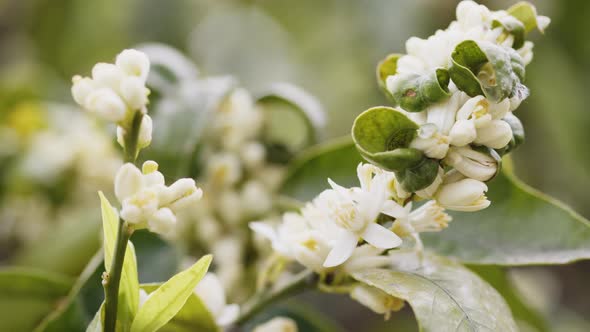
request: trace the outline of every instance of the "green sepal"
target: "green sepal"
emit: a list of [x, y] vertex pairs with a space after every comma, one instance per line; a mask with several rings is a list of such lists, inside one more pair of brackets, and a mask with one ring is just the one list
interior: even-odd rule
[[450, 76], [453, 81], [459, 89], [472, 97], [479, 95], [483, 95], [488, 99], [494, 102], [499, 102], [506, 98], [511, 97], [521, 89], [525, 88], [521, 82], [524, 78], [524, 65], [521, 58], [514, 50], [501, 47], [490, 43], [486, 43], [481, 46], [473, 40], [467, 40], [457, 45], [451, 56], [453, 64], [449, 70]]
[[381, 89], [389, 100], [393, 102], [395, 106], [398, 104], [395, 99], [391, 92], [387, 89], [386, 82], [387, 77], [397, 74], [397, 62], [399, 58], [403, 56], [402, 54], [394, 53], [389, 55], [378, 63], [376, 70], [376, 76], [378, 84]]
[[400, 171], [418, 164], [422, 157], [422, 153], [417, 150], [408, 148], [411, 142], [417, 134], [417, 130], [419, 126], [408, 118], [401, 112], [389, 107], [373, 107], [360, 114], [355, 120], [352, 129], [352, 137], [359, 152], [364, 158], [386, 170], [393, 171]]
[[[496, 28], [501, 26], [504, 30], [504, 33], [511, 35], [515, 38], [512, 47], [512, 48], [516, 49], [520, 49], [524, 45], [525, 39], [525, 27], [523, 23], [513, 16], [506, 16], [492, 21], [492, 28]], [[506, 37], [506, 35], [503, 36]]]
[[396, 87], [396, 90], [391, 92], [395, 101], [405, 110], [411, 112], [419, 112], [424, 110], [431, 105], [449, 97], [450, 95], [448, 88], [450, 81], [450, 76], [448, 71], [442, 68], [438, 68], [433, 72], [427, 75], [409, 74], [398, 74], [399, 83]]
[[432, 184], [438, 175], [439, 163], [437, 160], [424, 157], [419, 163], [412, 168], [408, 168], [402, 171], [395, 172], [396, 178], [405, 190], [409, 192], [415, 192], [425, 188]]
[[502, 156], [509, 153], [515, 149], [523, 143], [525, 139], [525, 135], [523, 126], [520, 120], [515, 116], [511, 113], [508, 113], [502, 120], [508, 123], [511, 127], [513, 136], [511, 140], [506, 147], [502, 148], [503, 149], [496, 150], [500, 156]]
[[531, 3], [525, 2], [519, 2], [512, 6], [507, 10], [508, 14], [509, 14], [519, 20], [524, 26], [524, 32], [527, 33], [531, 31], [536, 28], [542, 33], [544, 32], [542, 28], [538, 25], [536, 8]]

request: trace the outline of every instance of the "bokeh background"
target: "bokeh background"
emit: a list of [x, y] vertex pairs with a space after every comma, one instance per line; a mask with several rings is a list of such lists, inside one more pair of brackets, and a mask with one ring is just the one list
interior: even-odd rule
[[[410, 36], [426, 37], [452, 20], [457, 0], [267, 0], [233, 1], [211, 0], [0, 0], [0, 126], [19, 128], [18, 140], [24, 140], [39, 125], [23, 116], [38, 101], [53, 101], [72, 105], [69, 89], [71, 76], [78, 73], [86, 74], [94, 63], [113, 59], [120, 50], [143, 42], [162, 42], [182, 50], [193, 59], [204, 74], [235, 74], [244, 86], [255, 92], [274, 82], [290, 82], [301, 86], [319, 99], [328, 113], [327, 137], [347, 135], [354, 117], [368, 107], [386, 103], [375, 82], [374, 71], [376, 63], [388, 53], [403, 51], [405, 40]], [[526, 129], [527, 141], [514, 155], [517, 174], [528, 183], [562, 200], [590, 219], [589, 191], [590, 183], [590, 95], [587, 91], [590, 81], [590, 0], [538, 0], [533, 2], [540, 13], [551, 17], [552, 21], [543, 38], [536, 31], [531, 39], [536, 42], [534, 60], [527, 70], [527, 84], [533, 92], [517, 112]], [[543, 284], [542, 291], [530, 291], [525, 296], [531, 297], [542, 309], [552, 312], [551, 318], [560, 331], [588, 331], [583, 318], [590, 319], [590, 284], [590, 263], [579, 263], [563, 267], [522, 269], [518, 271], [529, 284]], [[359, 330], [359, 315], [368, 315], [362, 308], [347, 302], [343, 304], [329, 296], [315, 301], [351, 331]], [[399, 332], [416, 329], [406, 309], [399, 320]], [[506, 8], [516, 1], [482, 1], [492, 9]], [[10, 149], [9, 142], [4, 137], [0, 143], [0, 155]], [[6, 173], [0, 176], [3, 187], [11, 182]], [[3, 254], [11, 246], [2, 244]], [[383, 324], [377, 320], [366, 324]]]

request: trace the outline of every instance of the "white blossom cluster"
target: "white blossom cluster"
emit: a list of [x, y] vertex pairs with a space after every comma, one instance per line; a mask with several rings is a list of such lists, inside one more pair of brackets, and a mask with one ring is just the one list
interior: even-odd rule
[[115, 180], [115, 194], [123, 206], [119, 216], [132, 225], [135, 229], [146, 228], [153, 232], [165, 235], [173, 231], [177, 222], [176, 213], [196, 203], [202, 197], [202, 190], [197, 188], [194, 180], [187, 178], [180, 179], [166, 187], [163, 174], [158, 171], [158, 164], [153, 161], [145, 161], [141, 171], [133, 164], [127, 163], [122, 166], [117, 173]]
[[146, 106], [148, 102], [149, 91], [145, 86], [150, 67], [149, 58], [143, 53], [133, 49], [128, 49], [121, 52], [116, 58], [115, 64], [105, 63], [97, 63], [92, 70], [92, 77], [82, 77], [78, 75], [74, 76], [72, 80], [73, 84], [71, 89], [74, 100], [87, 111], [101, 118], [118, 124], [117, 133], [119, 143], [124, 146], [123, 138], [126, 132], [130, 130], [136, 112], [144, 113], [140, 127], [140, 133], [138, 139], [139, 149], [147, 146], [151, 143], [152, 129], [152, 121], [147, 112]]
[[[423, 151], [426, 157], [442, 160], [444, 165], [450, 166], [466, 178], [475, 180], [469, 182], [473, 188], [485, 188], [484, 182], [490, 179], [497, 173], [498, 164], [489, 154], [477, 151], [471, 146], [483, 146], [493, 149], [501, 149], [507, 147], [514, 135], [507, 119], [514, 117], [512, 113], [529, 93], [523, 85], [513, 97], [494, 102], [481, 95], [470, 98], [466, 93], [459, 91], [451, 80], [449, 87], [450, 97], [427, 108], [420, 112], [404, 112], [407, 116], [420, 126], [417, 137], [411, 142], [410, 147]], [[433, 73], [438, 67], [447, 69], [452, 66], [451, 54], [457, 45], [466, 40], [473, 40], [480, 45], [492, 44], [504, 48], [512, 48], [515, 36], [505, 33], [502, 26], [493, 28], [491, 23], [510, 15], [505, 11], [490, 11], [484, 6], [471, 1], [461, 1], [457, 7], [457, 19], [445, 30], [439, 30], [432, 36], [426, 39], [412, 37], [406, 43], [407, 55], [401, 56], [397, 62], [397, 73], [386, 78], [387, 89], [394, 92], [408, 75]], [[532, 59], [532, 42], [526, 41], [523, 46], [516, 50], [516, 57], [520, 57], [524, 64], [528, 64]], [[439, 176], [430, 187], [417, 193], [421, 196], [431, 198], [437, 192], [444, 173], [441, 168]], [[549, 17], [537, 16], [536, 21], [541, 31], [550, 23]], [[487, 71], [481, 71], [478, 78], [494, 81], [497, 77], [484, 77]]]

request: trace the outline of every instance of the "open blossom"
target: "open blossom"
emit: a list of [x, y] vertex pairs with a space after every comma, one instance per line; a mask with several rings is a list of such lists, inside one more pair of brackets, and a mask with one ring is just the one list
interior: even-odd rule
[[424, 232], [437, 232], [447, 227], [452, 218], [445, 212], [443, 207], [436, 200], [430, 200], [418, 208], [412, 211], [412, 202], [408, 203], [403, 209], [400, 209], [400, 213], [396, 219], [393, 226], [393, 230], [401, 236], [409, 234], [416, 234]]
[[178, 180], [169, 186], [165, 185], [164, 177], [158, 170], [158, 165], [153, 161], [145, 161], [141, 171], [131, 163], [124, 164], [117, 173], [115, 180], [115, 193], [122, 205], [120, 214], [123, 219], [137, 228], [146, 227], [152, 231], [163, 234], [167, 234], [173, 231], [176, 223], [176, 213], [199, 200], [202, 195], [202, 190], [196, 187], [194, 180], [186, 178]]
[[218, 326], [227, 326], [234, 322], [238, 317], [240, 309], [238, 304], [227, 304], [226, 299], [225, 291], [219, 278], [213, 273], [209, 272], [203, 278], [195, 288], [194, 292], [201, 300], [215, 319]]

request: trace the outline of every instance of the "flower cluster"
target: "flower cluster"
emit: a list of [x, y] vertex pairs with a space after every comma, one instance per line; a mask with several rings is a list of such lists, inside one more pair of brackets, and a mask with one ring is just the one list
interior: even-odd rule
[[145, 161], [141, 171], [133, 164], [127, 163], [122, 166], [117, 173], [115, 180], [115, 193], [122, 205], [120, 216], [136, 229], [147, 228], [156, 233], [168, 234], [174, 230], [177, 221], [176, 214], [180, 210], [184, 209], [197, 202], [202, 197], [202, 190], [197, 188], [194, 180], [187, 178], [180, 179], [166, 187], [163, 174], [158, 171], [158, 164], [153, 161]]
[[82, 77], [77, 75], [73, 77], [72, 94], [75, 101], [87, 111], [104, 119], [118, 124], [117, 133], [118, 142], [124, 147], [124, 137], [131, 128], [133, 120], [137, 112], [144, 114], [141, 119], [140, 130], [137, 143], [139, 148], [147, 147], [151, 143], [152, 121], [147, 114], [146, 106], [148, 102], [149, 91], [145, 86], [150, 67], [149, 59], [144, 53], [130, 48], [121, 52], [116, 58], [115, 64], [105, 63], [97, 63], [92, 70], [92, 77]]

